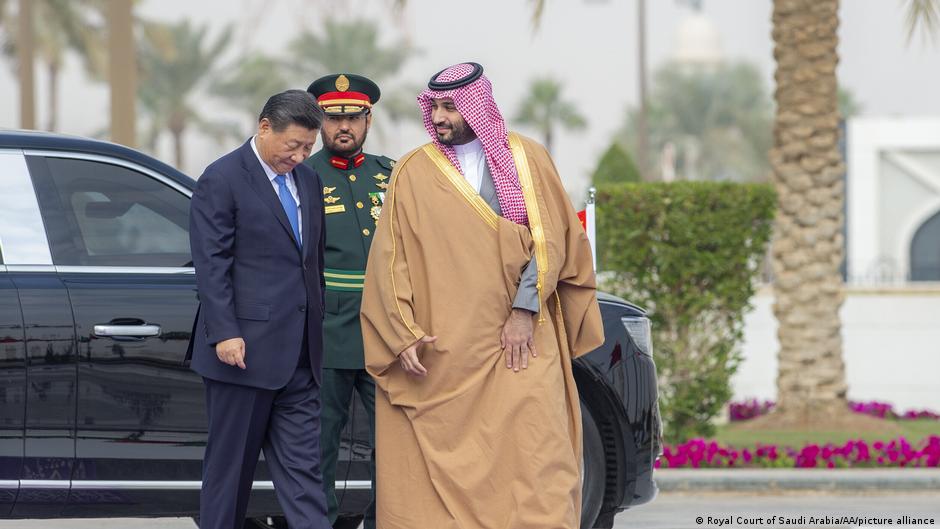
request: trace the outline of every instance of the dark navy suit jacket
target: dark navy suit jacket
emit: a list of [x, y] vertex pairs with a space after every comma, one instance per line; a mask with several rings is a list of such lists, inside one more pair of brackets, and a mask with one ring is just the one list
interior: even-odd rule
[[[322, 360], [322, 324], [323, 316], [325, 223], [321, 182], [317, 173], [304, 164], [297, 165], [292, 172], [298, 190], [301, 207], [303, 246], [299, 249], [278, 196], [249, 142], [208, 166], [198, 181], [191, 203], [190, 234], [200, 307], [192, 338], [192, 368], [203, 377], [223, 382], [267, 389], [279, 389], [287, 384], [298, 365], [301, 354], [308, 354], [314, 377], [319, 385]], [[215, 353], [215, 343], [239, 336], [246, 342], [245, 370], [220, 362]]]

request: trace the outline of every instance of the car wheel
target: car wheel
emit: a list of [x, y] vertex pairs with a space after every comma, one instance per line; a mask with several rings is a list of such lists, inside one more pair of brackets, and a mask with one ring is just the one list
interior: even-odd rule
[[606, 476], [605, 453], [599, 430], [591, 413], [582, 401], [581, 406], [583, 437], [582, 484], [582, 498], [581, 529], [593, 529], [602, 506], [605, 489]]

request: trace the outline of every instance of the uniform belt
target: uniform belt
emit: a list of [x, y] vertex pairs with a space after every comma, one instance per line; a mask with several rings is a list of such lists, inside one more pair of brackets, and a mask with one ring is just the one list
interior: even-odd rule
[[325, 281], [327, 290], [354, 292], [362, 292], [365, 275], [365, 270], [352, 270], [325, 268], [324, 273]]

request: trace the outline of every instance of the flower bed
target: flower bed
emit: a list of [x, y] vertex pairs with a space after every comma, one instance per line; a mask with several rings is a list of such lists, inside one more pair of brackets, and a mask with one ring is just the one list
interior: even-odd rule
[[[940, 414], [929, 410], [910, 410], [903, 413], [896, 412], [892, 404], [875, 401], [863, 402], [849, 401], [849, 408], [855, 412], [888, 419], [931, 419], [940, 420]], [[743, 402], [729, 402], [729, 417], [732, 422], [747, 420], [766, 414], [774, 408], [775, 402], [768, 400], [761, 402], [756, 399], [750, 399]]]
[[909, 467], [940, 467], [940, 436], [932, 435], [914, 446], [903, 437], [886, 442], [877, 441], [870, 444], [861, 440], [849, 441], [843, 445], [827, 445], [808, 444], [799, 449], [768, 444], [759, 444], [755, 447], [741, 449], [731, 446], [721, 446], [717, 442], [700, 439], [694, 439], [678, 445], [665, 445], [663, 455], [656, 464], [656, 468], [833, 468], [866, 467], [870, 468]]

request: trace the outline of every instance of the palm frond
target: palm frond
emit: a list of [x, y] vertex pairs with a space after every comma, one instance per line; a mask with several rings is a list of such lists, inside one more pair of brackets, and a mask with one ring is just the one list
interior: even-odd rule
[[547, 0], [529, 0], [529, 2], [532, 6], [532, 19], [531, 19], [533, 31], [534, 32], [538, 31], [542, 20]]
[[908, 46], [919, 29], [925, 39], [929, 38], [935, 44], [937, 31], [940, 26], [940, 0], [905, 0], [907, 9], [906, 11], [907, 41]]

